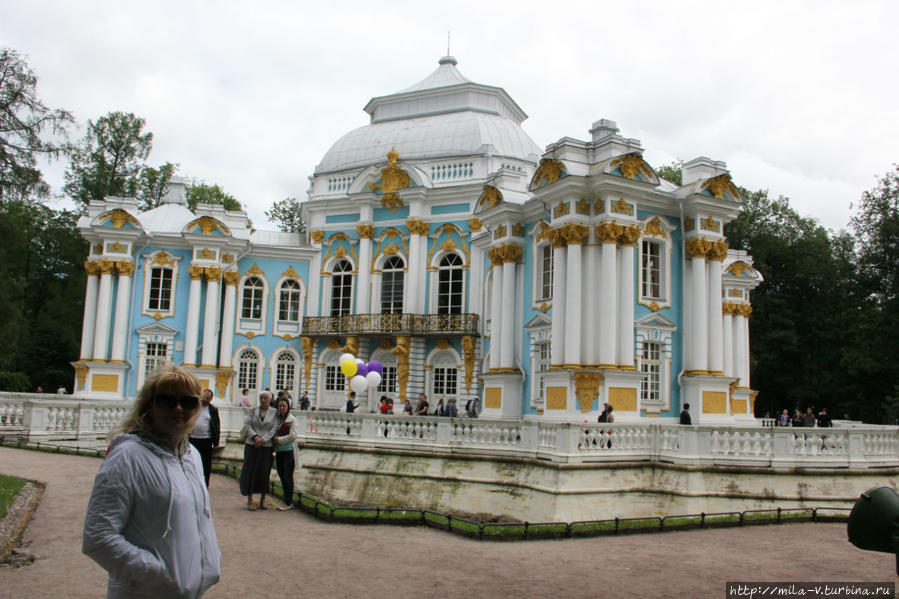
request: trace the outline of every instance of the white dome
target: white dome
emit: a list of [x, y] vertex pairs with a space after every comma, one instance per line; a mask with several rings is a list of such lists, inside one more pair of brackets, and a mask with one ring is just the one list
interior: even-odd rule
[[443, 57], [438, 69], [418, 84], [391, 95], [373, 98], [364, 109], [371, 115], [371, 124], [352, 131], [342, 137], [329, 149], [316, 169], [316, 174], [335, 172], [384, 163], [386, 153], [394, 147], [404, 161], [487, 154], [536, 162], [542, 151], [519, 126], [527, 116], [503, 89], [470, 82], [455, 68], [456, 62], [452, 57]]

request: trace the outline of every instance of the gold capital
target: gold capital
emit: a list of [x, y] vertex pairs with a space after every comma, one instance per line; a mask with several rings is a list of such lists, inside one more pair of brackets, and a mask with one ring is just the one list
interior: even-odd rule
[[361, 239], [367, 239], [371, 240], [374, 236], [374, 227], [369, 224], [361, 224], [356, 226], [356, 231]]
[[469, 226], [472, 232], [476, 233], [482, 231], [483, 224], [481, 220], [477, 217], [473, 217], [468, 220]]
[[693, 258], [703, 258], [707, 256], [713, 242], [701, 237], [694, 237], [686, 242], [685, 247], [688, 254]]
[[97, 266], [100, 272], [104, 275], [111, 274], [115, 268], [115, 262], [107, 259], [104, 259], [97, 262]]
[[99, 275], [100, 271], [99, 267], [97, 262], [93, 261], [84, 261], [84, 267], [86, 272], [88, 276], [95, 276]]
[[240, 273], [236, 271], [228, 271], [223, 273], [223, 278], [226, 285], [236, 286], [240, 279]]
[[417, 218], [410, 218], [406, 220], [406, 226], [410, 233], [414, 235], [419, 235], [424, 236], [429, 234], [429, 223]]
[[191, 280], [197, 280], [202, 279], [204, 272], [204, 268], [199, 266], [193, 266], [193, 265], [188, 268], [188, 272], [190, 276]]
[[622, 226], [621, 234], [619, 235], [618, 242], [620, 245], [627, 246], [631, 246], [635, 244], [641, 235], [641, 229], [637, 226], [632, 225], [628, 226]]
[[522, 247], [516, 244], [503, 244], [499, 249], [501, 253], [503, 263], [517, 263], [522, 255]]
[[118, 271], [120, 275], [125, 276], [130, 276], [134, 272], [135, 266], [134, 262], [129, 260], [124, 260], [122, 261], [118, 261], [115, 263]]
[[213, 281], [218, 282], [222, 277], [222, 269], [218, 267], [206, 267], [204, 270], [208, 281]]
[[618, 225], [615, 221], [600, 224], [595, 227], [595, 234], [601, 239], [603, 243], [617, 243], [618, 239], [621, 235], [623, 229], [622, 225]]
[[709, 260], [716, 261], [722, 261], [726, 258], [729, 246], [727, 242], [723, 240], [712, 242], [708, 255]]
[[583, 243], [589, 235], [589, 230], [585, 225], [578, 223], [569, 223], [564, 225], [560, 229], [560, 234], [564, 238], [567, 245], [579, 245]]

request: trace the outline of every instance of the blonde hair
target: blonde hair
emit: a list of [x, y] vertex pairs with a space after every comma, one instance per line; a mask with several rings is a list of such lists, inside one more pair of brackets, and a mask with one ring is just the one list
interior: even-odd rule
[[[119, 434], [130, 432], [134, 430], [145, 431], [151, 430], [148, 417], [153, 404], [153, 400], [160, 388], [181, 388], [199, 397], [201, 392], [201, 386], [197, 378], [186, 370], [170, 362], [163, 362], [149, 374], [139, 392], [132, 408], [117, 428], [108, 435], [109, 440]], [[174, 440], [176, 447], [186, 438], [199, 414], [199, 410], [194, 410], [194, 414], [189, 420], [183, 437]]]

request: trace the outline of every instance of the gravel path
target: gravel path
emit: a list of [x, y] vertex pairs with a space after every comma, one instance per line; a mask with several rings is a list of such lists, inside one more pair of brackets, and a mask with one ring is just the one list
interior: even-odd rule
[[[222, 579], [206, 596], [214, 599], [265, 596], [328, 597], [365, 598], [530, 597], [724, 597], [725, 581], [894, 581], [895, 559], [893, 555], [860, 551], [848, 543], [844, 524], [796, 524], [570, 540], [505, 543], [473, 541], [431, 529], [384, 526], [361, 526], [323, 523], [301, 512], [247, 511], [236, 482], [223, 476], [212, 476], [211, 489], [215, 522], [223, 557]], [[0, 598], [50, 597], [93, 598], [105, 596], [106, 573], [80, 552], [83, 517], [99, 459], [0, 448], [0, 473], [41, 481], [47, 484], [41, 502], [23, 536], [24, 548], [38, 556], [32, 565], [17, 568], [0, 567]]]

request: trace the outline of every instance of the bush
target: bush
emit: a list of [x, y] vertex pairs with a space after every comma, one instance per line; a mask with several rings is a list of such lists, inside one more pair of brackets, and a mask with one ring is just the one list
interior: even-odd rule
[[18, 372], [0, 371], [0, 390], [14, 392], [26, 392], [30, 390], [30, 380], [26, 373]]

